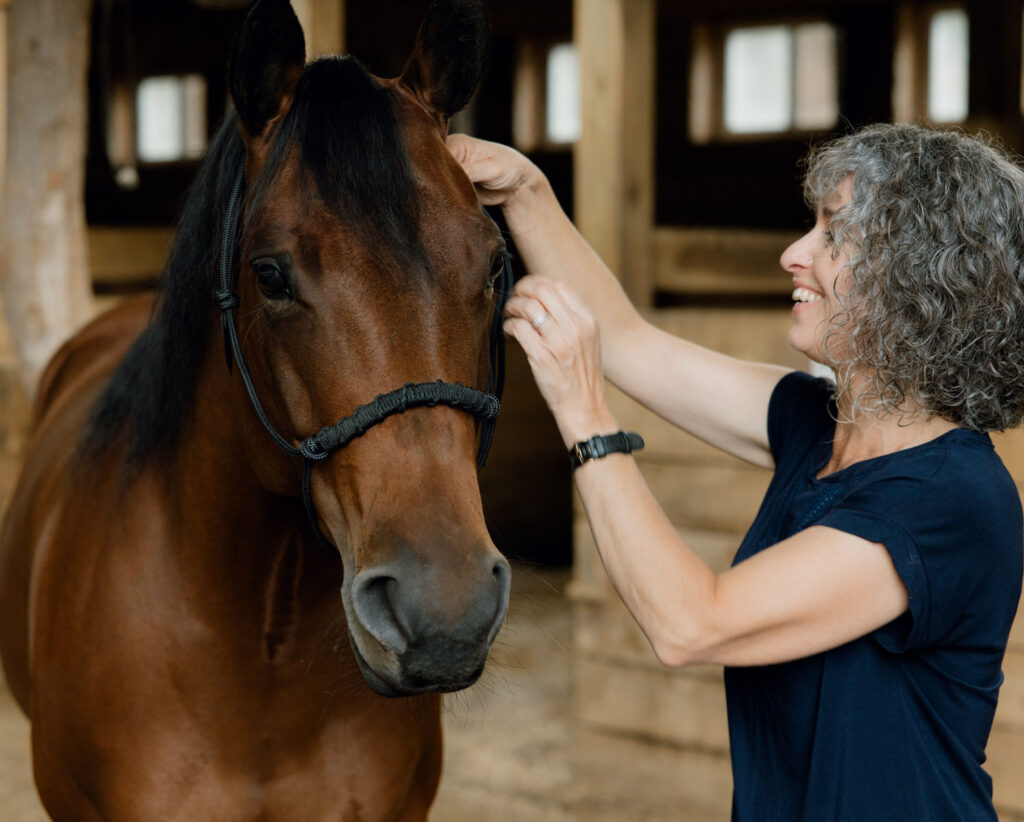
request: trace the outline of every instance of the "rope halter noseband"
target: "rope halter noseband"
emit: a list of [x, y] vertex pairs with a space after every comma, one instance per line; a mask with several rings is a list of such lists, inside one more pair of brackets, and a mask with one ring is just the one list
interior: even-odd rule
[[504, 340], [501, 314], [512, 282], [511, 262], [506, 251], [503, 269], [495, 285], [496, 307], [490, 335], [490, 364], [487, 392], [440, 380], [424, 383], [409, 383], [391, 392], [379, 395], [370, 403], [360, 406], [350, 415], [306, 438], [297, 447], [275, 429], [259, 400], [241, 349], [235, 318], [241, 300], [231, 286], [232, 264], [235, 252], [245, 169], [239, 169], [225, 211], [220, 258], [219, 286], [214, 296], [220, 311], [228, 371], [235, 361], [252, 405], [261, 423], [276, 444], [288, 455], [303, 459], [302, 494], [305, 511], [314, 529], [324, 541], [328, 542], [319, 528], [311, 491], [311, 470], [314, 463], [322, 461], [388, 417], [416, 407], [448, 406], [467, 412], [482, 421], [477, 460], [477, 470], [484, 468], [493, 438], [504, 381]]

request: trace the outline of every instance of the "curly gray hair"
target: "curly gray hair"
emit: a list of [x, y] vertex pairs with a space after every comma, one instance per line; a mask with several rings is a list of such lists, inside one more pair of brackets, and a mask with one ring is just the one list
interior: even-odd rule
[[[851, 202], [839, 209], [829, 225], [837, 246], [851, 256], [842, 275], [841, 311], [825, 335], [826, 351], [843, 351], [833, 364], [838, 378], [837, 399], [849, 409], [904, 414], [913, 406], [976, 431], [1004, 430], [1024, 420], [1024, 172], [986, 140], [954, 131], [931, 130], [910, 125], [874, 125], [821, 146], [808, 157], [804, 194], [812, 209], [835, 197], [842, 181], [850, 179]], [[855, 397], [846, 397], [854, 371], [872, 376], [870, 389]]]

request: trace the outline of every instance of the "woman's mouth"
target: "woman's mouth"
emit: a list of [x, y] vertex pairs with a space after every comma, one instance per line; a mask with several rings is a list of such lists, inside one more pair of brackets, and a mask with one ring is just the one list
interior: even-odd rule
[[798, 303], [812, 303], [823, 299], [821, 294], [803, 287], [796, 287], [792, 293], [792, 299]]

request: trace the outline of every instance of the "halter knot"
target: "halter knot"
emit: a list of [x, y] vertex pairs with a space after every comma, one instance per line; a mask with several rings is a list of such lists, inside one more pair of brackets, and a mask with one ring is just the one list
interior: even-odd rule
[[301, 442], [299, 450], [301, 456], [307, 460], [314, 461], [320, 461], [329, 457], [331, 452], [324, 450], [317, 439], [317, 434], [306, 438]]
[[223, 311], [236, 309], [240, 304], [240, 299], [238, 294], [230, 289], [218, 289], [214, 295], [215, 300], [219, 308]]

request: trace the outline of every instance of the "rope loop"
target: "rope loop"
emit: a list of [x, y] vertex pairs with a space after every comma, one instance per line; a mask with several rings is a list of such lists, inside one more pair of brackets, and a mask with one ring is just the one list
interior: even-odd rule
[[331, 452], [324, 449], [318, 440], [317, 435], [313, 435], [304, 439], [300, 445], [299, 451], [302, 457], [309, 461], [320, 461], [329, 457]]
[[240, 305], [240, 299], [238, 294], [229, 288], [223, 288], [217, 290], [214, 295], [218, 307], [223, 311], [227, 311], [235, 309]]

